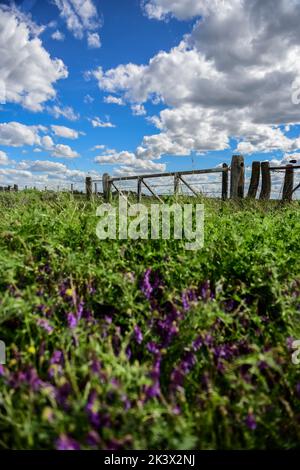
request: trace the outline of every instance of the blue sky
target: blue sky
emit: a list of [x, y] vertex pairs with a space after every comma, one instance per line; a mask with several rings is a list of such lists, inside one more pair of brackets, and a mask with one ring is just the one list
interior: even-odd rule
[[[5, 92], [1, 100], [0, 131], [0, 180], [27, 184], [43, 176], [43, 183], [65, 181], [80, 181], [85, 173], [100, 174], [105, 172], [123, 174], [211, 167], [230, 160], [233, 152], [244, 153], [248, 161], [269, 159], [278, 164], [283, 160], [298, 158], [300, 105], [291, 98], [299, 79], [299, 67], [293, 59], [300, 46], [299, 34], [293, 20], [299, 11], [299, 1], [277, 0], [277, 12], [270, 11], [270, 1], [259, 2], [261, 11], [254, 10], [255, 0], [228, 0], [225, 8], [223, 0], [183, 0], [179, 3], [173, 0], [17, 0], [13, 4], [9, 1], [0, 1], [0, 32], [11, 27], [12, 40], [1, 45], [8, 58], [0, 58], [0, 88], [2, 79]], [[229, 41], [225, 26], [231, 20], [236, 22], [236, 29]], [[9, 60], [15, 53], [17, 65], [21, 56], [24, 65], [15, 67]], [[21, 40], [25, 40], [27, 59], [22, 56]], [[284, 44], [287, 53], [282, 53], [280, 44]], [[55, 59], [61, 60], [59, 72]]]

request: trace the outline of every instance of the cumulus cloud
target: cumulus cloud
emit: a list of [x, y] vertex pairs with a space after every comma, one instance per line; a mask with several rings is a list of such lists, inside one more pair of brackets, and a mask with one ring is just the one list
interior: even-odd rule
[[54, 32], [53, 32], [51, 36], [53, 40], [60, 41], [64, 41], [65, 37], [65, 36], [61, 31], [57, 30]]
[[136, 104], [131, 106], [132, 111], [135, 116], [142, 116], [146, 115], [146, 111], [144, 106], [140, 104]]
[[104, 102], [108, 104], [115, 104], [120, 106], [124, 106], [125, 104], [122, 98], [117, 97], [112, 95], [107, 95], [109, 96], [104, 97]]
[[75, 112], [73, 108], [69, 106], [63, 107], [57, 106], [59, 105], [55, 105], [52, 107], [47, 107], [47, 111], [57, 119], [61, 117], [63, 117], [71, 121], [75, 121], [79, 119], [80, 115]]
[[188, 155], [194, 151], [199, 153], [230, 148], [231, 139], [237, 140], [238, 150], [250, 153], [275, 151], [294, 152], [299, 146], [299, 136], [292, 138], [286, 135], [288, 129], [299, 123], [299, 107], [292, 103], [292, 86], [300, 88], [300, 32], [297, 20], [300, 16], [300, 0], [277, 0], [275, 9], [273, 0], [229, 0], [225, 1], [183, 0], [150, 0], [143, 5], [149, 17], [162, 19], [171, 14], [182, 20], [197, 15], [202, 17], [195, 24], [191, 34], [185, 36], [179, 45], [168, 51], [160, 51], [146, 65], [128, 64], [104, 71], [101, 67], [91, 73], [97, 80], [101, 90], [111, 93], [116, 93], [133, 106], [151, 101], [166, 106], [157, 116], [153, 116], [150, 121], [158, 128], [158, 133], [144, 138], [136, 153], [139, 158], [157, 158], [167, 154]]
[[[66, 145], [59, 144], [55, 144], [52, 138], [48, 135], [40, 135], [40, 133], [47, 132], [47, 128], [43, 126], [28, 126], [17, 122], [1, 123], [0, 126], [0, 145], [11, 147], [33, 146], [37, 145], [50, 152], [54, 157], [71, 158], [75, 158], [79, 156], [78, 153]], [[57, 132], [67, 133], [76, 132], [71, 129], [58, 126]]]
[[51, 155], [55, 157], [62, 158], [66, 158], [71, 159], [79, 157], [79, 154], [75, 151], [71, 149], [68, 145], [58, 144], [53, 148], [52, 154]]
[[160, 172], [165, 171], [166, 165], [156, 163], [150, 160], [142, 160], [136, 157], [135, 153], [130, 152], [126, 151], [117, 152], [116, 150], [112, 150], [106, 149], [102, 155], [95, 157], [94, 161], [101, 165], [122, 165], [119, 167], [114, 169], [115, 174], [122, 175], [128, 174], [145, 173], [145, 171], [150, 172]]
[[82, 39], [86, 33], [87, 36], [88, 46], [93, 48], [97, 48], [101, 46], [100, 38], [98, 33], [93, 32], [100, 27], [100, 23], [97, 9], [93, 1], [94, 0], [54, 0], [54, 2], [58, 8], [63, 19], [65, 19], [68, 30], [72, 32], [77, 39]]
[[95, 117], [95, 118], [89, 120], [94, 128], [115, 128], [116, 126], [109, 121], [110, 120], [102, 121], [99, 117]]
[[150, 19], [165, 20], [169, 16], [173, 16], [181, 20], [185, 20], [190, 19], [196, 16], [207, 15], [216, 10], [221, 10], [232, 7], [232, 3], [231, 0], [159, 0], [144, 0], [142, 4], [146, 14]]
[[9, 159], [7, 155], [4, 151], [0, 151], [0, 165], [7, 165], [9, 163]]
[[32, 146], [41, 144], [40, 143], [39, 129], [40, 130], [44, 128], [40, 126], [27, 126], [17, 122], [11, 122], [7, 123], [0, 123], [0, 145], [3, 145], [13, 147], [20, 147], [26, 145]]
[[0, 65], [0, 103], [17, 103], [32, 111], [41, 111], [45, 102], [56, 97], [56, 92], [53, 86], [58, 80], [68, 77], [68, 72], [62, 60], [58, 59], [52, 59], [49, 54], [44, 48], [42, 42], [36, 33], [30, 22], [22, 15], [18, 15], [16, 10], [11, 10], [0, 7], [0, 54], [1, 58]]
[[94, 48], [100, 48], [101, 46], [101, 42], [100, 37], [98, 33], [88, 33], [87, 38], [87, 40], [89, 48], [93, 49]]
[[52, 125], [51, 128], [55, 135], [59, 137], [70, 139], [72, 139], [74, 140], [79, 138], [79, 135], [82, 135], [83, 133], [67, 127], [63, 126]]

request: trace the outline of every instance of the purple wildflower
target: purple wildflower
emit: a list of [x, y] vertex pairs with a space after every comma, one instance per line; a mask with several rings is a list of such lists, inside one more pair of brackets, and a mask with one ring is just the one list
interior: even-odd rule
[[129, 345], [128, 345], [125, 352], [127, 359], [130, 360], [132, 356], [132, 351]]
[[69, 396], [71, 392], [72, 391], [71, 386], [68, 382], [65, 382], [65, 383], [55, 390], [55, 397], [58, 404], [64, 408], [66, 408], [66, 403]]
[[151, 269], [147, 269], [147, 270], [144, 275], [141, 286], [141, 290], [147, 299], [150, 300], [153, 290], [153, 288], [150, 281], [150, 277], [152, 272]]
[[199, 336], [192, 344], [192, 348], [194, 352], [200, 351], [198, 350], [202, 347], [203, 343], [203, 340], [201, 336]]
[[188, 300], [188, 296], [186, 292], [185, 291], [182, 295], [182, 303], [184, 311], [188, 311], [190, 309], [190, 305]]
[[48, 321], [46, 319], [40, 318], [38, 319], [37, 320], [37, 325], [41, 327], [43, 329], [49, 334], [50, 334], [54, 331], [54, 327], [50, 325]]
[[98, 407], [97, 394], [95, 390], [92, 390], [89, 395], [87, 404], [86, 409], [88, 416], [91, 425], [97, 428], [100, 426], [100, 417], [98, 411]]
[[0, 364], [0, 377], [4, 377], [5, 375], [5, 367], [4, 369], [3, 365]]
[[56, 448], [56, 450], [80, 450], [80, 444], [72, 438], [64, 434], [62, 434], [56, 442], [55, 446]]
[[147, 348], [150, 353], [154, 354], [158, 354], [159, 352], [159, 347], [156, 343], [152, 342], [150, 342], [147, 344]]
[[60, 350], [55, 350], [50, 360], [50, 364], [62, 364], [63, 362], [63, 357], [64, 359], [63, 352]]
[[147, 399], [151, 399], [159, 396], [160, 394], [160, 385], [158, 381], [157, 381], [152, 384], [152, 385], [145, 388], [145, 392]]
[[84, 302], [82, 301], [80, 301], [78, 306], [77, 309], [77, 317], [79, 321], [82, 318], [83, 314], [84, 306]]
[[78, 321], [77, 320], [76, 316], [72, 313], [68, 313], [67, 317], [68, 325], [70, 329], [75, 329], [77, 326]]
[[246, 426], [252, 431], [254, 431], [256, 429], [257, 425], [255, 417], [253, 413], [248, 413], [247, 417], [245, 421]]
[[134, 328], [134, 335], [135, 341], [139, 344], [141, 344], [143, 341], [143, 335], [140, 328], [136, 325]]
[[99, 434], [96, 431], [92, 430], [93, 431], [89, 431], [89, 432], [86, 439], [88, 445], [92, 447], [96, 447], [99, 446], [101, 441], [100, 438]]

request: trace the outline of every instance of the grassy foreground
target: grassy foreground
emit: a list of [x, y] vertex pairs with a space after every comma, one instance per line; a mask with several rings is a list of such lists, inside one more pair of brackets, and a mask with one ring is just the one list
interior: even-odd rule
[[74, 199], [69, 195], [28, 193], [0, 194], [0, 337], [7, 345], [7, 364], [0, 367], [0, 449], [215, 449], [294, 448], [300, 445], [300, 367], [292, 364], [292, 342], [300, 338], [300, 204], [285, 206], [244, 201], [240, 204], [205, 201], [205, 247], [197, 252], [186, 251], [182, 241], [100, 241], [96, 236], [96, 204]]

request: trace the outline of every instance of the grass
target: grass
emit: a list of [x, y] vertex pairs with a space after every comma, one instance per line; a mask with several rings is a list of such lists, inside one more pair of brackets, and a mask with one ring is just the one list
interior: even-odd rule
[[300, 435], [300, 366], [292, 365], [292, 339], [300, 339], [300, 207], [298, 202], [285, 206], [246, 200], [239, 203], [202, 200], [205, 206], [205, 247], [197, 252], [184, 250], [185, 241], [168, 240], [138, 241], [98, 240], [95, 233], [97, 222], [96, 203], [64, 194], [28, 192], [0, 195], [0, 337], [7, 345], [7, 364], [0, 368], [0, 449], [233, 449], [298, 448]]

